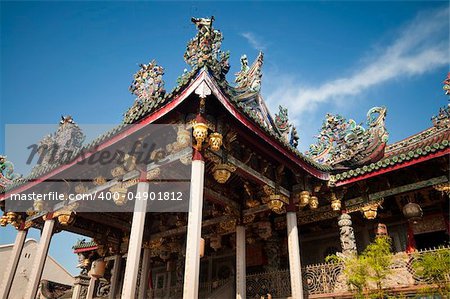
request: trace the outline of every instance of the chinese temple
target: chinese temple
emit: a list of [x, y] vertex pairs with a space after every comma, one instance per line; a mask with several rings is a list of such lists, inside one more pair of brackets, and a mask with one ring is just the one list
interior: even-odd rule
[[[396, 261], [384, 287], [396, 295], [412, 296], [428, 282], [410, 268], [412, 253], [449, 245], [449, 196], [450, 106], [443, 108], [433, 117], [428, 129], [395, 143], [388, 143], [388, 130], [385, 125], [386, 107], [374, 107], [368, 111], [366, 125], [339, 115], [327, 114], [314, 144], [304, 154], [297, 149], [299, 139], [298, 130], [289, 119], [288, 109], [280, 106], [276, 113], [270, 112], [261, 94], [263, 53], [259, 53], [251, 64], [245, 54], [240, 58], [241, 68], [232, 83], [227, 80], [230, 53], [221, 49], [222, 33], [213, 27], [213, 18], [192, 18], [197, 33], [188, 43], [184, 58], [190, 68], [178, 78], [176, 87], [170, 91], [165, 90], [162, 67], [154, 60], [140, 66], [129, 89], [137, 98], [124, 114], [123, 123], [88, 144], [83, 144], [84, 132], [71, 117], [63, 117], [56, 132], [42, 139], [40, 146], [57, 145], [56, 159], [43, 158], [27, 177], [14, 174], [14, 166], [5, 155], [0, 157], [1, 207], [4, 213], [0, 220], [1, 226], [12, 225], [17, 229], [17, 237], [0, 289], [3, 298], [16, 298], [10, 291], [29, 227], [42, 230], [24, 299], [36, 298], [52, 235], [63, 230], [86, 236], [72, 247], [79, 258], [80, 274], [70, 292], [73, 299], [90, 298], [262, 298], [354, 298], [346, 282], [342, 264], [324, 263], [327, 256], [338, 253], [344, 255], [361, 253], [379, 234], [389, 234]], [[157, 211], [145, 212], [146, 201], [127, 202], [125, 195], [114, 199], [118, 211], [85, 211], [70, 203], [50, 207], [42, 202], [35, 202], [31, 211], [19, 212], [8, 208], [11, 195], [39, 190], [44, 183], [57, 181], [78, 172], [78, 179], [64, 182], [65, 193], [80, 194], [108, 190], [116, 194], [149, 192], [153, 182], [166, 179], [175, 172], [173, 167], [189, 174], [189, 204], [187, 212]], [[83, 160], [114, 147], [121, 148], [129, 138], [146, 139], [147, 127], [157, 124], [174, 125], [173, 139], [162, 148], [154, 149], [143, 167], [128, 155], [124, 165], [99, 167], [78, 166]], [[46, 290], [47, 298], [58, 298], [66, 293]], [[450, 75], [444, 83], [445, 94], [450, 94]], [[170, 168], [159, 167], [161, 160], [174, 166]], [[131, 204], [131, 210], [119, 210]]]

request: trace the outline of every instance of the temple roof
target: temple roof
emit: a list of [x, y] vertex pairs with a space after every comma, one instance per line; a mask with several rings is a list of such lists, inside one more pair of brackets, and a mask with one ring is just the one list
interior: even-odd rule
[[432, 118], [433, 126], [423, 131], [398, 142], [388, 145], [382, 158], [375, 162], [368, 164], [333, 175], [330, 180], [340, 185], [357, 180], [366, 178], [371, 176], [390, 171], [417, 163], [432, 158], [450, 154], [450, 105], [439, 110], [439, 115]]

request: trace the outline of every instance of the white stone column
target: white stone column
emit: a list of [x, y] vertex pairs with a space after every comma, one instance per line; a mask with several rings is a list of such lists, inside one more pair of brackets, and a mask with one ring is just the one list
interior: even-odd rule
[[236, 228], [236, 299], [246, 299], [246, 243], [245, 230], [245, 226], [238, 225]]
[[192, 165], [191, 179], [190, 196], [188, 221], [187, 234], [186, 248], [185, 267], [184, 282], [183, 299], [194, 299], [198, 298], [199, 277], [200, 261], [200, 248], [201, 228], [203, 199], [204, 177], [204, 162], [200, 154], [196, 153], [193, 158]]
[[140, 281], [139, 288], [139, 292], [138, 299], [142, 299], [146, 298], [146, 292], [148, 287], [148, 283], [150, 260], [150, 249], [148, 248], [144, 248], [143, 253], [142, 265], [140, 266], [142, 267]]
[[116, 254], [113, 258], [113, 263], [114, 263], [112, 271], [110, 286], [110, 290], [109, 297], [110, 299], [114, 299], [115, 298], [118, 291], [120, 289], [118, 283], [119, 285], [119, 278], [121, 266], [122, 257], [120, 254]]
[[3, 282], [1, 288], [1, 299], [7, 299], [9, 293], [11, 288], [20, 258], [22, 251], [26, 238], [28, 230], [18, 230], [14, 244], [9, 258], [9, 262], [4, 270], [4, 275]]
[[45, 220], [42, 232], [38, 246], [35, 254], [35, 258], [32, 265], [32, 269], [30, 274], [26, 292], [24, 298], [25, 299], [33, 299], [36, 297], [40, 282], [45, 263], [47, 256], [55, 222], [55, 220], [51, 219]]
[[87, 292], [86, 299], [92, 299], [94, 298], [94, 294], [96, 282], [97, 278], [93, 277], [91, 277], [89, 283], [88, 289]]
[[302, 275], [300, 258], [299, 243], [299, 239], [297, 223], [297, 217], [296, 212], [292, 211], [288, 211], [286, 215], [287, 219], [288, 248], [289, 254], [289, 265], [291, 284], [291, 289], [292, 293], [290, 297], [298, 299], [304, 299], [303, 294]]
[[[139, 268], [140, 257], [142, 245], [142, 241], [144, 230], [147, 202], [146, 200], [135, 199], [135, 204], [131, 229], [127, 257], [122, 294], [122, 299], [126, 299], [135, 298], [136, 292], [136, 287]], [[149, 191], [149, 182], [139, 182], [137, 189], [137, 193], [142, 194]], [[146, 198], [142, 196], [137, 196], [137, 198]]]

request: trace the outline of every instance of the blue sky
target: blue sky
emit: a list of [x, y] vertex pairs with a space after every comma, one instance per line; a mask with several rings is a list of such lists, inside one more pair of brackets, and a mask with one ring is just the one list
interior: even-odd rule
[[[189, 22], [192, 16], [216, 16], [215, 27], [223, 32], [224, 38], [222, 49], [231, 51], [229, 82], [233, 81], [233, 74], [239, 70], [239, 57], [245, 53], [252, 61], [260, 49], [265, 53], [263, 84], [263, 95], [272, 111], [281, 103], [289, 108], [291, 118], [297, 125], [300, 138], [300, 149], [306, 150], [327, 112], [339, 113], [358, 122], [365, 121], [365, 113], [373, 106], [383, 105], [388, 107], [387, 126], [390, 133], [390, 141], [394, 142], [418, 132], [430, 126], [430, 118], [447, 102], [442, 90], [442, 82], [448, 71], [449, 14], [447, 2], [420, 1], [338, 2], [226, 2], [213, 3], [205, 2], [1, 2], [1, 52], [0, 153], [4, 151], [4, 124], [56, 124], [61, 114], [71, 114], [79, 124], [105, 124], [120, 123], [123, 113], [134, 101], [127, 89], [139, 64], [155, 59], [165, 68], [166, 89], [170, 90], [175, 84], [176, 79], [188, 66], [184, 63], [183, 55], [187, 41], [195, 35], [195, 27]], [[50, 247], [51, 254], [74, 274], [76, 259], [71, 253], [70, 247], [76, 240], [75, 236], [59, 232]], [[12, 228], [2, 229], [0, 243], [7, 243], [15, 240]]]

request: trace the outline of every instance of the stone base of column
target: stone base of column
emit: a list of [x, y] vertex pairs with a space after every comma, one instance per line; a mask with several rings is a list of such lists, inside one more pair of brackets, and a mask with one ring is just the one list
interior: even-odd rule
[[72, 295], [72, 299], [82, 299], [86, 298], [90, 279], [88, 276], [84, 275], [79, 275], [75, 277], [75, 279], [74, 286]]

